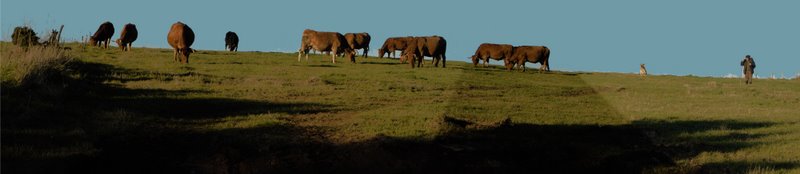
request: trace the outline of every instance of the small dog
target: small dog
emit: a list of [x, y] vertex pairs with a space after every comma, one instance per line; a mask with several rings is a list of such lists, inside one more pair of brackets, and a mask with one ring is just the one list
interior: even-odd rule
[[640, 64], [640, 69], [639, 73], [642, 78], [646, 77], [647, 75], [647, 71], [645, 67], [645, 64]]

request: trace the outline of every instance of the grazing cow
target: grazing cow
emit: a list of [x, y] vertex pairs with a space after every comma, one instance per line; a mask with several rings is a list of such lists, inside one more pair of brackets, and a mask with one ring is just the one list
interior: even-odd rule
[[130, 51], [132, 46], [132, 42], [134, 42], [138, 37], [138, 30], [137, 30], [135, 25], [130, 23], [129, 23], [124, 26], [120, 35], [120, 38], [116, 40], [116, 42], [120, 48], [124, 51]]
[[754, 73], [754, 70], [756, 66], [755, 62], [751, 56], [750, 55], [746, 55], [746, 57], [741, 61], [740, 65], [743, 66], [743, 71], [746, 85], [747, 84], [752, 84], [752, 77]]
[[430, 36], [426, 37], [415, 37], [417, 41], [417, 46], [423, 56], [432, 57], [432, 63], [436, 68], [441, 60], [443, 66], [441, 67], [446, 67], [446, 55], [445, 57], [446, 49], [446, 41], [443, 37], [439, 36]]
[[[191, 28], [187, 25], [181, 22], [175, 22], [171, 27], [168, 34], [167, 40], [169, 44], [174, 50], [174, 60], [182, 63], [189, 64], [189, 56], [194, 50], [190, 48], [194, 41], [195, 37], [194, 33]], [[180, 53], [182, 56], [180, 60], [177, 58]]]
[[[388, 57], [394, 57], [397, 50], [403, 51], [406, 49], [408, 42], [413, 40], [415, 38], [410, 36], [408, 37], [395, 37], [387, 38], [382, 46], [378, 51], [379, 57], [382, 58], [385, 56], [383, 55], [388, 53]], [[401, 52], [401, 55], [404, 55], [405, 54]], [[403, 58], [401, 57], [401, 62]]]
[[226, 33], [225, 40], [225, 46], [227, 50], [235, 52], [236, 51], [238, 51], [238, 47], [239, 39], [238, 35], [235, 32], [229, 31]]
[[502, 60], [511, 56], [513, 52], [513, 46], [506, 44], [500, 44], [482, 43], [476, 51], [474, 55], [471, 57], [475, 67], [479, 63], [479, 59], [484, 61], [484, 67], [488, 67], [489, 59], [490, 58], [497, 60]]
[[517, 46], [519, 47], [514, 47], [512, 56], [505, 61], [507, 70], [511, 70], [517, 66], [521, 66], [523, 73], [525, 70], [525, 62], [537, 63], [541, 63], [540, 71], [549, 71], [549, 63], [550, 49], [545, 46]]
[[357, 49], [363, 49], [363, 57], [366, 59], [369, 48], [371, 37], [368, 33], [364, 32], [365, 33], [346, 33], [344, 36], [347, 41], [347, 42], [351, 49], [355, 51]]
[[304, 53], [306, 56], [306, 60], [308, 60], [308, 53], [311, 49], [319, 51], [324, 52], [328, 51], [333, 52], [332, 57], [332, 63], [335, 63], [335, 57], [343, 53], [350, 58], [351, 62], [355, 63], [355, 53], [347, 44], [345, 37], [341, 34], [337, 32], [325, 32], [317, 31], [306, 29], [303, 34], [301, 41], [301, 45], [299, 50], [298, 59], [299, 62], [301, 57]]
[[647, 75], [647, 71], [645, 67], [645, 64], [640, 64], [640, 69], [639, 73], [642, 78], [646, 77]]
[[402, 51], [401, 56], [401, 60], [407, 60], [411, 66], [412, 70], [415, 66], [415, 61], [416, 59], [417, 63], [416, 67], [421, 67], [422, 65], [423, 60], [424, 56], [423, 51], [425, 49], [424, 44], [425, 46], [425, 39], [414, 38], [409, 40], [405, 43], [406, 48]]
[[[112, 23], [107, 21], [107, 22], [102, 23], [94, 34], [94, 35], [90, 37], [90, 44], [93, 46], [99, 46], [107, 49], [112, 36], [113, 36], [114, 32], [114, 28]], [[103, 46], [98, 45], [102, 42], [104, 42]]]

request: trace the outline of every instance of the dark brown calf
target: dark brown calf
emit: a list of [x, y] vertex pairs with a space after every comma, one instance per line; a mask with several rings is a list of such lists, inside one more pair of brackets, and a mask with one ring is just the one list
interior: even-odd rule
[[[104, 22], [104, 23], [100, 25], [95, 33], [90, 38], [90, 45], [94, 46], [98, 46], [102, 47], [107, 49], [112, 36], [113, 36], [114, 32], [114, 28], [112, 23], [110, 22]], [[105, 43], [101, 46], [99, 45], [104, 42]]]
[[130, 51], [132, 46], [132, 42], [134, 42], [138, 37], [138, 30], [137, 30], [135, 25], [130, 23], [129, 23], [124, 26], [120, 35], [120, 38], [116, 40], [116, 42], [120, 48], [124, 51]]

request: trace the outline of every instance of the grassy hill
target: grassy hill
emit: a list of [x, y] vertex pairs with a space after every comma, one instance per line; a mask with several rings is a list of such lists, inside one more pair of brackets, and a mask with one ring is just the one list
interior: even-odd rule
[[[761, 173], [800, 172], [800, 80], [755, 80], [753, 85], [746, 85], [739, 79], [680, 76], [648, 76], [645, 80], [633, 74], [581, 72], [507, 72], [498, 67], [476, 68], [469, 63], [450, 61], [447, 68], [434, 68], [428, 60], [423, 68], [413, 69], [395, 59], [358, 58], [356, 65], [341, 59], [334, 65], [327, 56], [312, 55], [308, 61], [297, 61], [297, 55], [283, 53], [199, 51], [192, 55], [188, 66], [173, 62], [171, 49], [134, 48], [132, 52], [122, 52], [116, 48], [107, 50], [70, 44], [64, 53], [71, 58], [58, 71], [35, 83], [14, 82], [17, 67], [13, 60], [25, 58], [21, 50], [2, 42], [3, 75], [2, 96], [2, 173], [266, 173], [509, 173], [539, 171], [553, 171], [561, 173], [611, 171], [619, 173]], [[552, 60], [553, 67], [558, 67], [558, 60]]]

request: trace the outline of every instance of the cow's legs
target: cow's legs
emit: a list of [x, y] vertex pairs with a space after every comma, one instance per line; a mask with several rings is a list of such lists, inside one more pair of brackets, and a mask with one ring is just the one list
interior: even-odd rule
[[443, 52], [441, 55], [442, 68], [446, 68], [446, 56]]
[[401, 59], [409, 59], [409, 58], [413, 60], [409, 61], [409, 63], [412, 69], [415, 67], [413, 59], [414, 61], [415, 57], [414, 55], [402, 55], [401, 53]]
[[440, 57], [438, 56], [432, 57], [434, 59], [434, 62], [431, 63], [434, 64], [435, 67], [439, 67], [438, 66], [440, 59]]
[[418, 61], [417, 66], [418, 67], [423, 67], [424, 57], [426, 56], [422, 55], [418, 58], [417, 63]]
[[299, 49], [298, 52], [298, 62], [302, 61], [301, 60], [301, 58], [303, 54], [304, 50], [303, 49]]
[[173, 61], [176, 62], [178, 62], [178, 56], [177, 58], [178, 54], [178, 49], [176, 48], [172, 49], [174, 50], [174, 57]]
[[335, 63], [336, 54], [338, 53], [336, 49], [334, 49], [332, 50], [333, 54], [331, 55], [332, 59], [332, 63], [334, 63], [335, 65], [336, 61]]

